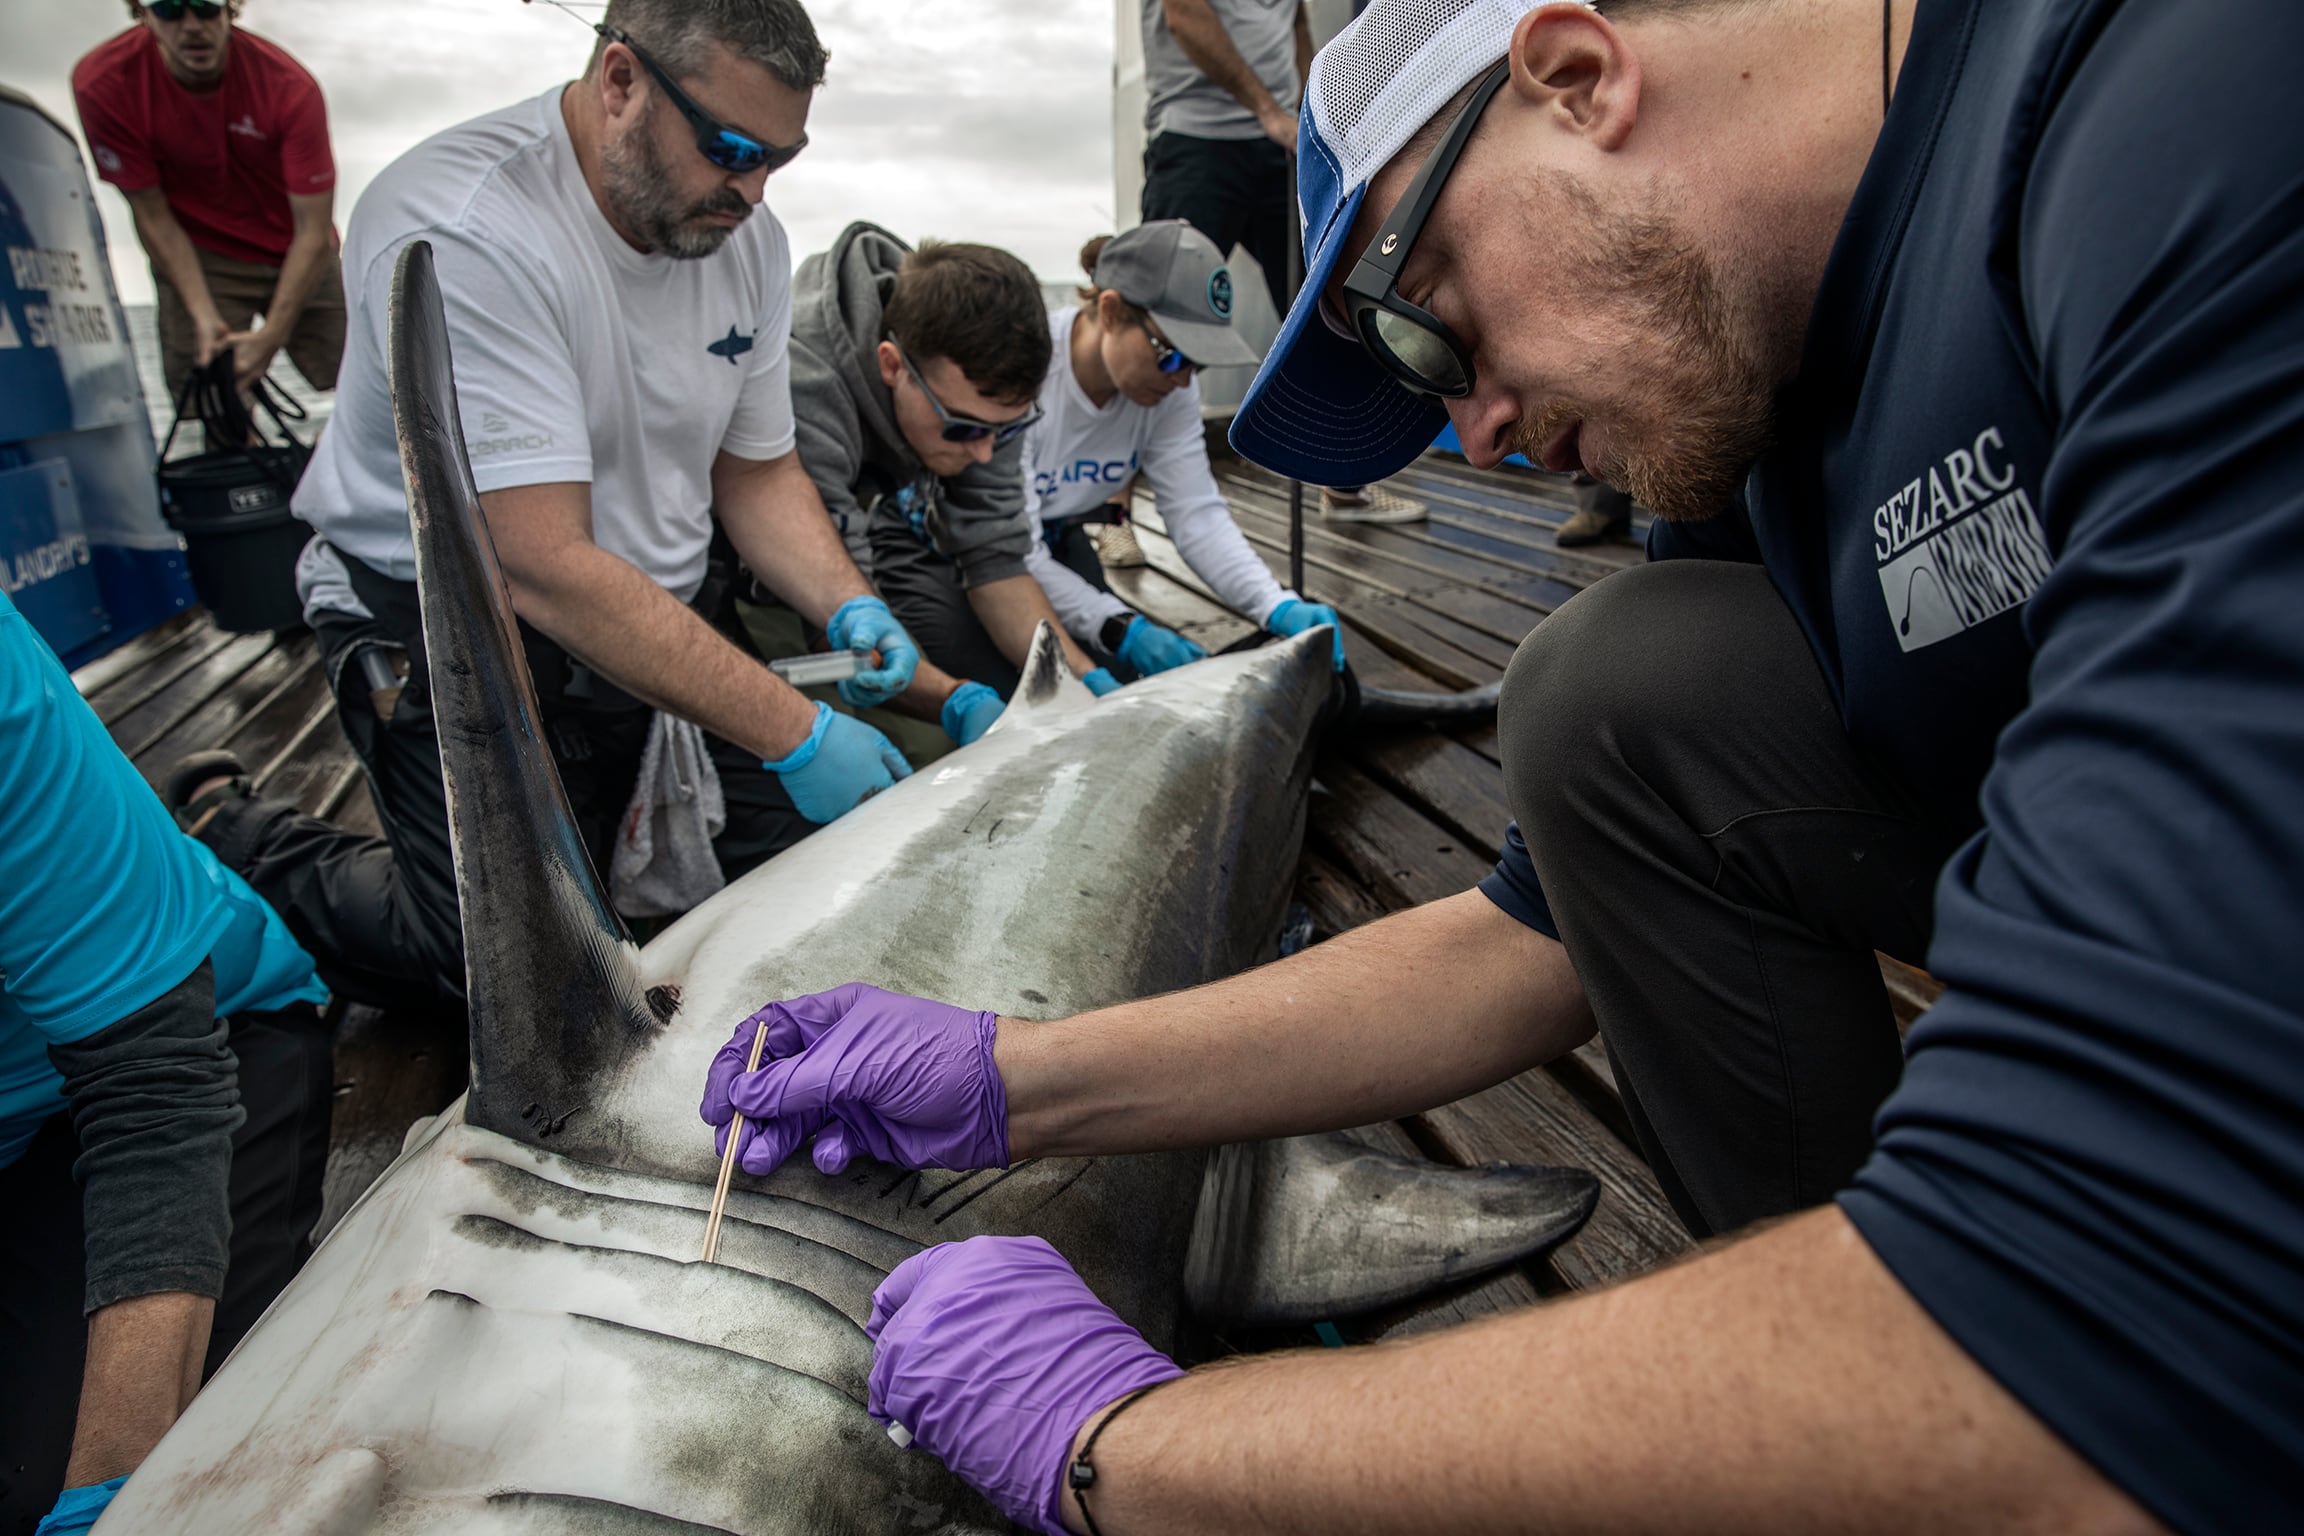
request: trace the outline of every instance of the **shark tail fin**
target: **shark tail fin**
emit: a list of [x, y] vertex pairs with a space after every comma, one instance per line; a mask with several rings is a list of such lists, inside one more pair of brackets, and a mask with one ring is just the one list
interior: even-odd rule
[[1582, 1169], [1504, 1165], [1461, 1169], [1371, 1148], [1345, 1132], [1225, 1146], [1210, 1157], [1186, 1261], [1186, 1299], [1197, 1316], [1216, 1326], [1281, 1326], [1348, 1317], [1415, 1298], [1543, 1251], [1577, 1231], [1596, 1205], [1599, 1181]]
[[1038, 624], [1018, 684], [999, 720], [985, 734], [995, 733], [1012, 722], [1041, 714], [1073, 710], [1094, 704], [1095, 696], [1070, 670], [1054, 628], [1044, 620]]
[[[428, 243], [416, 240], [401, 250], [393, 282], [388, 339], [391, 396], [411, 519], [428, 673], [451, 825], [471, 1021], [470, 1122], [540, 1146], [568, 1131], [613, 1066], [654, 1034], [662, 1020], [637, 981], [636, 952], [592, 864], [548, 750], [514, 612], [474, 484], [460, 424], [445, 313]], [[576, 1139], [590, 1141], [602, 1128], [578, 1122]]]

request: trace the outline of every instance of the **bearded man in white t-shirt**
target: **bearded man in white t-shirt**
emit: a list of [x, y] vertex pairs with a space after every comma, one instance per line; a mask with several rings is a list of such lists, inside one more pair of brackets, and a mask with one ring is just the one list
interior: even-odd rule
[[[318, 533], [299, 574], [345, 727], [368, 771], [387, 837], [361, 838], [247, 792], [242, 766], [217, 753], [181, 764], [166, 792], [206, 841], [273, 903], [344, 991], [385, 1003], [463, 988], [462, 942], [385, 357], [388, 284], [402, 246], [430, 242], [446, 305], [461, 416], [475, 479], [512, 594], [552, 751], [596, 864], [603, 868], [650, 734], [676, 720], [701, 726], [728, 806], [713, 852], [731, 878], [909, 771], [882, 734], [789, 688], [714, 624], [735, 558], [834, 646], [875, 648], [879, 664], [841, 689], [859, 707], [892, 700], [909, 686], [919, 652], [851, 560], [797, 456], [788, 384], [791, 261], [783, 228], [761, 203], [768, 174], [799, 151], [826, 55], [797, 0], [612, 0], [582, 79], [435, 135], [384, 170], [355, 208], [343, 247], [352, 323], [336, 412], [293, 504]], [[712, 560], [717, 529], [733, 554]]]

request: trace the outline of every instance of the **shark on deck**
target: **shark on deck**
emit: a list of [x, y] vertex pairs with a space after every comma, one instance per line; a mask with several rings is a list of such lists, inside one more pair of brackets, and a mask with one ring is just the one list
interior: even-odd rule
[[1001, 1171], [913, 1173], [863, 1161], [828, 1179], [799, 1157], [767, 1179], [738, 1179], [715, 1265], [696, 1262], [718, 1160], [696, 1109], [705, 1067], [737, 1022], [767, 1000], [859, 979], [1013, 1013], [1060, 1014], [1208, 980], [1268, 958], [1294, 876], [1316, 727], [1333, 688], [1325, 633], [1192, 665], [1093, 701], [1043, 631], [1012, 705], [993, 731], [807, 838], [636, 949], [607, 905], [542, 744], [512, 614], [463, 454], [444, 323], [427, 247], [402, 254], [389, 348], [467, 943], [473, 1082], [466, 1098], [411, 1131], [402, 1154], [345, 1218], [107, 1510], [101, 1536], [401, 1533], [956, 1533], [1006, 1530], [1004, 1520], [929, 1455], [898, 1450], [864, 1412], [869, 1298], [889, 1269], [927, 1244], [985, 1233], [1040, 1234], [1152, 1342], [1174, 1348], [1186, 1297], [1221, 1323], [1333, 1317], [1399, 1300], [1537, 1250], [1575, 1229], [1597, 1198], [1590, 1175], [1565, 1169], [1448, 1169], [1322, 1137], [1208, 1154], [1026, 1160]]

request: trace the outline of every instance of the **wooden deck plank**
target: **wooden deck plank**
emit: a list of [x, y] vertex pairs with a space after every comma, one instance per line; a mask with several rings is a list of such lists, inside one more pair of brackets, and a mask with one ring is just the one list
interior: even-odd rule
[[1387, 792], [1381, 784], [1332, 754], [1320, 760], [1309, 819], [1309, 832], [1387, 906], [1396, 908], [1415, 905], [1468, 890], [1489, 872], [1492, 863], [1463, 846], [1462, 840]]
[[[1327, 552], [1355, 551], [1444, 582], [1495, 594], [1546, 613], [1589, 583], [1516, 570], [1489, 558], [1440, 547], [1413, 532], [1417, 525], [1334, 524], [1308, 514], [1306, 521], [1307, 552], [1317, 545]], [[1284, 538], [1288, 511], [1284, 494], [1227, 469], [1218, 478], [1245, 531], [1251, 521], [1270, 525]]]
[[[1475, 686], [1499, 677], [1512, 649], [1482, 632], [1350, 576], [1326, 572], [1312, 598], [1336, 606], [1347, 623], [1347, 652], [1357, 673], [1374, 681], [1360, 659], [1370, 645], [1416, 668], [1423, 676], [1410, 686], [1460, 688]], [[1148, 517], [1139, 528], [1139, 542], [1153, 566], [1173, 581], [1213, 601], [1213, 596], [1191, 573], [1154, 518]], [[1285, 550], [1255, 546], [1276, 580], [1287, 581]], [[1145, 606], [1144, 611], [1159, 619], [1159, 609]], [[1352, 642], [1355, 632], [1364, 643], [1356, 647]]]
[[71, 673], [76, 690], [93, 704], [97, 697], [135, 673], [151, 667], [163, 653], [190, 642], [195, 634], [207, 627], [204, 610], [190, 609], [176, 614]]
[[[1369, 681], [1414, 688], [1473, 686], [1494, 674], [1478, 661], [1463, 659], [1460, 669], [1446, 662], [1447, 647], [1426, 637], [1418, 626], [1400, 626], [1388, 614], [1371, 621], [1366, 604], [1347, 604], [1339, 610], [1344, 623], [1347, 656], [1357, 676]], [[1199, 610], [1177, 603], [1168, 594], [1175, 590], [1209, 605], [1221, 607], [1219, 600], [1185, 564], [1168, 536], [1149, 518], [1138, 529], [1139, 544], [1166, 584], [1137, 587], [1140, 610], [1161, 623], [1171, 623], [1171, 614], [1189, 618]], [[1388, 658], [1405, 654], [1415, 660], [1420, 649], [1427, 669], [1406, 677]], [[1285, 579], [1285, 558], [1268, 553], [1264, 556], [1276, 579]], [[1115, 591], [1128, 598], [1116, 579]], [[1240, 633], [1248, 629], [1243, 619]]]
[[356, 1003], [342, 1009], [336, 1025], [330, 1157], [323, 1178], [323, 1210], [315, 1233], [325, 1235], [398, 1153], [410, 1125], [420, 1117], [435, 1114], [462, 1092], [469, 1074], [465, 1022], [459, 1009], [385, 1012]]
[[221, 687], [178, 718], [168, 722], [141, 741], [123, 747], [148, 780], [156, 784], [180, 756], [222, 744], [251, 715], [260, 713], [275, 699], [320, 672], [315, 643], [308, 634], [274, 645]]
[[196, 690], [216, 675], [219, 656], [226, 676], [271, 644], [269, 635], [246, 636], [211, 630], [192, 634], [185, 645], [170, 650], [150, 673], [134, 674], [90, 703], [116, 739], [135, 739], [150, 727], [148, 717], [140, 728], [130, 718], [169, 708], [183, 691]]
[[[1559, 582], [1538, 582], [1466, 556], [1423, 551], [1384, 536], [1381, 529], [1356, 529], [1352, 538], [1308, 525], [1305, 544], [1307, 569], [1359, 580], [1387, 595], [1412, 602], [1511, 644], [1527, 630], [1578, 589]], [[1237, 522], [1252, 544], [1284, 556], [1287, 545], [1287, 517], [1254, 497], [1233, 492], [1231, 501]]]
[[1458, 838], [1464, 844], [1490, 863], [1500, 855], [1505, 827], [1512, 820], [1497, 765], [1443, 734], [1429, 730], [1366, 737], [1350, 745], [1349, 754], [1356, 764]]
[[1370, 895], [1353, 876], [1317, 851], [1308, 850], [1301, 855], [1296, 895], [1312, 916], [1318, 938], [1334, 937], [1385, 915], [1386, 909]]
[[[1400, 490], [1425, 503], [1429, 515], [1421, 522], [1379, 526], [1392, 536], [1438, 550], [1469, 554], [1534, 576], [1554, 578], [1579, 589], [1622, 567], [1604, 551], [1631, 546], [1594, 546], [1563, 550], [1554, 542], [1562, 518], [1511, 512], [1497, 504], [1464, 496], [1449, 482], [1428, 478], [1404, 478], [1396, 482]], [[1284, 503], [1286, 483], [1248, 464], [1230, 467], [1242, 485], [1252, 485]]]

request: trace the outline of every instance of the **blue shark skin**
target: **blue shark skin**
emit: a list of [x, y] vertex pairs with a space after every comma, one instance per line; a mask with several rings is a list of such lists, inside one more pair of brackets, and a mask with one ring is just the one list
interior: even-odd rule
[[[392, 316], [394, 377], [463, 907], [473, 1028], [472, 1091], [411, 1138], [109, 1507], [100, 1536], [400, 1533], [976, 1533], [1009, 1527], [931, 1456], [898, 1450], [864, 1413], [869, 1297], [889, 1269], [925, 1245], [985, 1233], [1044, 1235], [1155, 1344], [1173, 1344], [1206, 1155], [1028, 1159], [1007, 1170], [916, 1174], [865, 1161], [830, 1179], [799, 1158], [766, 1179], [738, 1176], [715, 1265], [696, 1263], [718, 1161], [696, 1109], [706, 1065], [740, 1020], [764, 1001], [858, 979], [1015, 1014], [1061, 1014], [1201, 982], [1267, 958], [1294, 873], [1316, 725], [1331, 689], [1326, 634], [1194, 664], [1094, 702], [1043, 632], [1012, 706], [993, 731], [770, 860], [637, 950], [607, 908], [542, 747], [506, 596], [464, 462], [427, 250], [404, 253]], [[1570, 1231], [1592, 1205], [1589, 1176], [1537, 1169], [1502, 1203], [1491, 1171], [1393, 1168], [1309, 1138], [1279, 1145], [1296, 1181], [1422, 1212], [1436, 1236], [1390, 1253], [1361, 1304], [1514, 1257]], [[1319, 1272], [1323, 1294], [1354, 1301], [1354, 1265], [1316, 1234], [1355, 1232], [1297, 1212], [1271, 1251]], [[1262, 1284], [1220, 1250], [1259, 1247], [1236, 1198], [1195, 1288], [1251, 1316]]]

